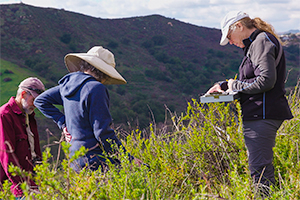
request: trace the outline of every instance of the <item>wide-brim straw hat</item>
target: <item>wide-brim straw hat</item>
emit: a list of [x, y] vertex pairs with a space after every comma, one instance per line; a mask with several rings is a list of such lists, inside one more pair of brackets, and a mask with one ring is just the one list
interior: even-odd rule
[[101, 46], [94, 46], [86, 53], [71, 53], [66, 55], [64, 59], [65, 63], [66, 66], [69, 72], [75, 72], [80, 70], [80, 68], [79, 64], [81, 60], [83, 60], [87, 62], [108, 76], [107, 80], [103, 83], [107, 85], [112, 84], [124, 84], [128, 83], [126, 81], [119, 73], [115, 68], [115, 61], [114, 56], [110, 51], [106, 49]]

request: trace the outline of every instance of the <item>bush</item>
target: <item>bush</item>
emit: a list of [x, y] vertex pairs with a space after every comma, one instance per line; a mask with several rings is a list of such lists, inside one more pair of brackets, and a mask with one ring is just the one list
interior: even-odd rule
[[164, 52], [158, 52], [154, 54], [155, 59], [160, 62], [167, 63], [169, 62], [169, 56]]
[[110, 41], [107, 45], [108, 48], [110, 48], [114, 49], [118, 47], [120, 45], [118, 43], [114, 41]]
[[126, 91], [124, 87], [122, 86], [118, 86], [116, 90], [117, 93], [121, 95], [125, 95], [126, 93]]
[[153, 46], [153, 42], [151, 41], [146, 41], [142, 43], [141, 46], [147, 49], [149, 49]]
[[14, 72], [10, 70], [7, 69], [3, 71], [5, 72], [3, 73], [8, 74], [14, 74]]
[[60, 41], [66, 44], [69, 44], [71, 41], [71, 35], [69, 34], [64, 34], [60, 37]]
[[167, 40], [168, 39], [164, 36], [155, 36], [150, 39], [153, 41], [153, 42], [155, 46], [161, 46], [165, 44], [166, 44]]
[[3, 82], [9, 82], [13, 80], [9, 77], [7, 77], [3, 79]]
[[129, 45], [131, 41], [129, 40], [131, 39], [126, 38], [122, 38], [121, 41], [121, 43], [125, 45]]

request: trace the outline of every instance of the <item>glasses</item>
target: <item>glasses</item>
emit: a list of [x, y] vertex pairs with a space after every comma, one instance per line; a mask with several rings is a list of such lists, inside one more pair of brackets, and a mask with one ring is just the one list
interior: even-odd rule
[[232, 32], [236, 29], [236, 26], [231, 26], [230, 25], [229, 30], [227, 37], [228, 40], [231, 40], [231, 36]]
[[29, 90], [34, 91], [38, 94], [40, 94], [44, 91], [42, 90], [29, 87], [26, 87], [22, 86], [25, 88]]

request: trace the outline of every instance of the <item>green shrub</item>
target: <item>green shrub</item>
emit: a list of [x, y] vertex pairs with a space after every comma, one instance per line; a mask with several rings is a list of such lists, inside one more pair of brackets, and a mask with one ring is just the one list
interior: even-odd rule
[[72, 34], [64, 34], [60, 37], [60, 41], [66, 44], [69, 44], [70, 43], [72, 38], [71, 35]]
[[155, 46], [161, 46], [165, 44], [166, 44], [167, 40], [167, 38], [166, 37], [161, 35], [156, 35], [158, 36], [153, 36], [151, 39], [153, 42]]
[[110, 41], [107, 45], [108, 48], [116, 49], [119, 45], [118, 43], [114, 41]]

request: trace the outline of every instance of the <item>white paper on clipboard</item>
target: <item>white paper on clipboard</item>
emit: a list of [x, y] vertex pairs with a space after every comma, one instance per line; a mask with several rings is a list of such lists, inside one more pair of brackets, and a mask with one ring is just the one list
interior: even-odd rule
[[200, 102], [203, 103], [220, 102], [227, 102], [234, 101], [234, 100], [239, 98], [239, 96], [238, 92], [231, 92], [229, 93], [216, 93], [206, 94], [200, 97]]

